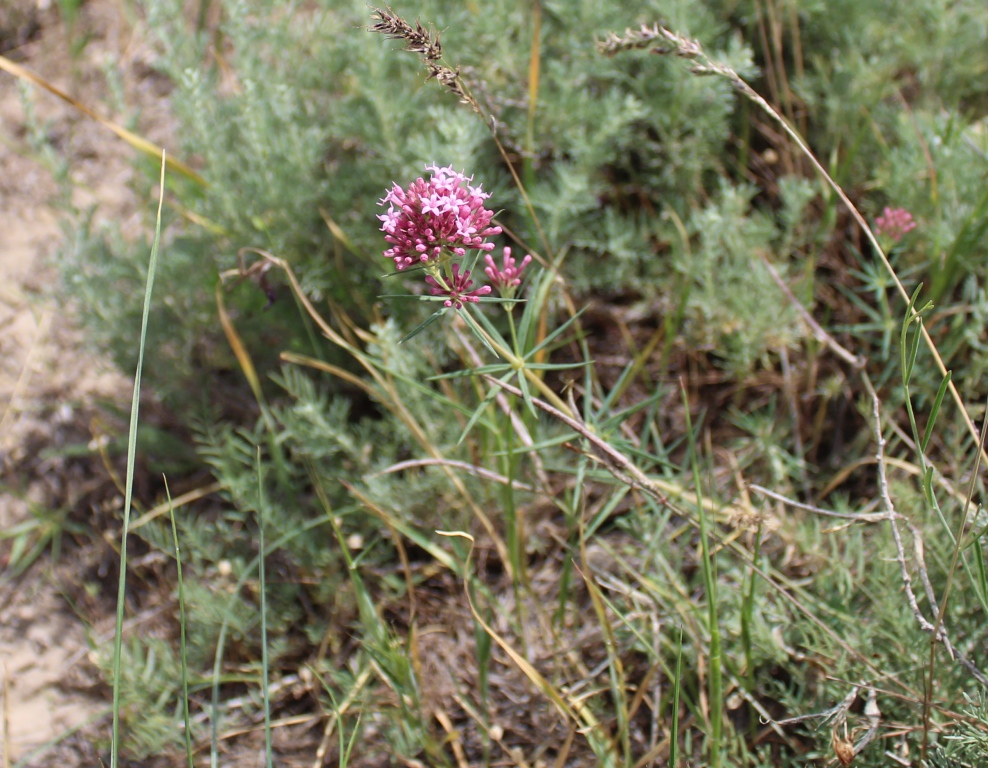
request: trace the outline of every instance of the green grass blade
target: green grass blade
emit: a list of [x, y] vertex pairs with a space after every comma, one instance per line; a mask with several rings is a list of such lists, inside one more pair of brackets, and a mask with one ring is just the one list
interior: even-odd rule
[[551, 333], [547, 335], [543, 341], [524, 354], [526, 359], [532, 358], [538, 353], [549, 345], [577, 321], [587, 308], [584, 307]]
[[984, 560], [983, 550], [980, 542], [980, 538], [975, 538], [974, 545], [975, 562], [978, 579], [978, 584], [980, 588], [982, 596], [988, 597], [988, 573], [986, 573], [986, 568]]
[[435, 312], [402, 338], [398, 343], [401, 344], [413, 338], [446, 314], [446, 307]]
[[493, 341], [502, 347], [509, 350], [512, 348], [509, 343], [491, 322], [483, 311], [477, 311], [476, 314], [464, 312], [464, 314], [469, 314], [471, 320], [475, 321], [480, 325]]
[[532, 398], [527, 379], [524, 375], [520, 375], [518, 378], [519, 387], [522, 393], [525, 404], [530, 414], [536, 419], [538, 419], [538, 412], [535, 407]]
[[949, 370], [942, 380], [940, 385], [926, 426], [921, 444], [921, 452], [925, 452], [932, 436], [934, 426], [937, 418], [950, 382], [952, 377], [952, 372]]
[[[470, 312], [465, 307], [461, 314], [471, 331], [475, 336], [491, 353], [496, 358], [500, 359], [500, 356], [488, 340], [488, 336], [482, 331], [476, 320]], [[478, 316], [482, 318], [482, 314], [478, 312]]]
[[683, 628], [681, 624], [680, 629], [677, 651], [676, 671], [673, 686], [673, 694], [672, 715], [669, 740], [670, 740], [669, 759], [668, 763], [671, 768], [676, 768], [678, 755], [678, 740], [680, 695], [682, 684], [682, 666]]
[[933, 271], [932, 300], [937, 301], [956, 285], [958, 277], [958, 271], [965, 261], [977, 251], [988, 228], [988, 189], [986, 189], [971, 212], [966, 218], [949, 251], [943, 259], [940, 268]]
[[184, 585], [182, 573], [182, 564], [177, 527], [170, 491], [166, 477], [163, 477], [169, 509], [177, 571], [177, 583], [180, 619], [180, 657], [183, 698], [184, 737], [188, 767], [194, 768], [192, 748], [192, 738], [189, 705], [188, 676], [186, 630], [186, 615]]
[[[238, 600], [239, 593], [259, 565], [261, 556], [275, 551], [295, 538], [323, 525], [331, 524], [331, 517], [320, 517], [309, 521], [279, 538], [266, 549], [261, 551], [244, 569], [229, 597], [228, 608], [225, 612], [217, 638], [211, 686], [211, 733], [210, 766], [216, 768], [219, 764], [218, 748], [219, 742], [219, 725], [220, 715], [219, 688], [222, 677], [222, 662], [225, 650], [225, 643], [234, 604]], [[349, 507], [336, 513], [341, 516], [356, 507]]]
[[117, 768], [119, 763], [120, 673], [126, 585], [127, 550], [137, 445], [137, 432], [141, 378], [146, 342], [150, 306], [161, 235], [161, 217], [165, 186], [166, 153], [162, 150], [158, 207], [156, 216], [155, 233], [150, 254], [143, 307], [138, 356], [133, 391], [128, 439], [123, 526], [121, 536], [120, 563], [113, 657], [113, 696], [112, 707], [113, 713], [110, 762], [112, 768]]
[[477, 368], [469, 368], [461, 370], [429, 377], [427, 381], [435, 381], [462, 378], [470, 376], [481, 375], [485, 374], [496, 375], [511, 369], [511, 365], [504, 363], [481, 366]]
[[456, 445], [460, 445], [483, 415], [489, 406], [500, 392], [500, 388], [492, 387], [484, 398], [471, 415], [460, 436]]
[[[912, 370], [912, 364], [915, 360], [915, 355], [908, 342], [909, 338], [909, 331], [915, 318], [914, 308], [924, 284], [920, 283], [913, 293], [906, 307], [900, 334], [900, 350], [902, 374], [904, 385], [908, 386]], [[915, 335], [919, 337], [920, 333]]]
[[269, 689], [269, 670], [267, 628], [265, 555], [265, 499], [263, 491], [263, 481], [261, 463], [260, 448], [258, 446], [256, 456], [256, 468], [258, 487], [259, 566], [260, 611], [261, 615], [262, 686], [265, 734], [265, 752], [267, 768], [273, 768], [273, 760], [271, 738], [270, 696]]
[[709, 765], [713, 768], [719, 768], [721, 761], [723, 687], [721, 664], [721, 646], [719, 628], [717, 618], [717, 594], [713, 560], [710, 552], [707, 514], [703, 505], [698, 458], [690, 413], [690, 406], [685, 384], [681, 384], [687, 435], [689, 440], [689, 456], [691, 461], [700, 527], [701, 553], [701, 564], [708, 604], [708, 617], [710, 640], [709, 654], [710, 742]]
[[553, 279], [551, 274], [547, 272], [541, 272], [533, 279], [530, 291], [530, 298], [524, 309], [518, 325], [518, 340], [523, 349], [528, 342], [537, 319], [543, 308], [546, 296], [546, 283]]

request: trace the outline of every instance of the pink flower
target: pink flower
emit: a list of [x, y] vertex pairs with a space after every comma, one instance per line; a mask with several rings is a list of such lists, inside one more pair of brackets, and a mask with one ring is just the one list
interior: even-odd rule
[[500, 227], [489, 225], [494, 213], [484, 207], [484, 202], [489, 196], [478, 186], [470, 186], [472, 178], [453, 171], [452, 167], [440, 167], [433, 165], [425, 168], [433, 173], [428, 183], [420, 177], [405, 190], [395, 183], [379, 204], [390, 204], [387, 213], [379, 216], [386, 241], [393, 246], [383, 252], [384, 256], [393, 259], [399, 271], [414, 264], [438, 260], [444, 251], [456, 256], [464, 256], [467, 249], [493, 250], [494, 245], [486, 242], [484, 238], [502, 233]]
[[521, 283], [521, 275], [525, 268], [532, 260], [532, 255], [526, 255], [522, 261], [521, 265], [516, 267], [516, 261], [511, 255], [511, 248], [506, 246], [503, 250], [502, 269], [498, 268], [491, 254], [485, 255], [485, 260], [488, 266], [485, 268], [485, 272], [502, 297], [512, 298], [516, 289]]
[[916, 223], [911, 214], [906, 209], [885, 207], [882, 215], [875, 220], [877, 234], [888, 236], [894, 242], [900, 241], [904, 235], [916, 227]]
[[486, 285], [474, 290], [470, 290], [473, 282], [470, 278], [471, 271], [467, 270], [460, 274], [460, 264], [452, 264], [452, 278], [447, 280], [448, 288], [443, 286], [437, 279], [431, 276], [426, 276], [425, 281], [431, 286], [430, 293], [435, 296], [445, 295], [449, 297], [444, 303], [444, 307], [454, 307], [460, 310], [464, 302], [479, 302], [479, 297], [491, 293], [491, 287]]

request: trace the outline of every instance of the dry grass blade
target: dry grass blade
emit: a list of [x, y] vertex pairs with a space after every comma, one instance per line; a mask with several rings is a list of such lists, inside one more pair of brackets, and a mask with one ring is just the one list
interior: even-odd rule
[[468, 761], [461, 742], [461, 738], [459, 732], [455, 729], [451, 720], [443, 707], [436, 707], [433, 711], [434, 715], [447, 734], [447, 740], [452, 748], [454, 753], [458, 768], [470, 768]]
[[143, 514], [132, 523], [131, 530], [135, 530], [145, 525], [160, 516], [198, 500], [206, 497], [223, 489], [223, 484], [216, 482], [203, 487], [184, 493], [167, 502], [160, 504]]
[[516, 480], [510, 480], [502, 475], [487, 469], [461, 461], [448, 459], [419, 459], [399, 462], [375, 473], [371, 478], [402, 471], [407, 469], [430, 466], [446, 466], [460, 469], [476, 476], [505, 485], [510, 484], [513, 489], [534, 493], [537, 489]]
[[811, 330], [815, 338], [829, 348], [839, 357], [856, 369], [860, 369], [864, 367], [867, 361], [862, 357], [854, 355], [833, 338], [812, 316], [802, 305], [768, 259], [762, 254], [761, 261], [774, 281]]
[[246, 378], [254, 396], [258, 403], [264, 403], [264, 398], [259, 377], [250, 355], [235, 328], [226, 310], [223, 296], [222, 283], [220, 280], [215, 287], [215, 295], [218, 313], [223, 330], [229, 344]]
[[[145, 139], [101, 116], [48, 81], [27, 69], [0, 55], [0, 68], [20, 79], [34, 84], [51, 93], [89, 117], [107, 128], [135, 149], [157, 160], [162, 157], [163, 150]], [[171, 157], [166, 157], [165, 161], [168, 168], [194, 181], [202, 186], [207, 186], [205, 179], [187, 165]]]

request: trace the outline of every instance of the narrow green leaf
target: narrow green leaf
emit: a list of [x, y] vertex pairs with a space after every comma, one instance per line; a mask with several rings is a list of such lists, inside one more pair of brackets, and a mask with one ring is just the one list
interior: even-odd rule
[[511, 345], [504, 338], [500, 332], [494, 326], [490, 321], [486, 314], [478, 311], [475, 315], [472, 311], [464, 314], [469, 314], [470, 319], [476, 321], [495, 342], [506, 349], [511, 349]]
[[506, 363], [498, 363], [474, 368], [470, 368], [449, 373], [429, 377], [427, 381], [435, 381], [468, 377], [485, 374], [496, 375], [512, 369], [511, 365]]
[[403, 337], [398, 343], [401, 344], [409, 340], [419, 334], [445, 314], [448, 308], [444, 308], [432, 314], [423, 322], [410, 332]]
[[908, 337], [910, 328], [915, 319], [914, 308], [923, 285], [921, 282], [916, 288], [906, 306], [902, 326], [900, 332], [900, 361], [904, 385], [908, 386], [911, 376], [912, 369], [909, 360], [909, 351]]
[[500, 358], [496, 351], [491, 345], [485, 335], [481, 330], [473, 316], [465, 307], [461, 314], [467, 324], [478, 340], [493, 354], [495, 358]]
[[500, 389], [492, 386], [481, 402], [471, 415], [460, 436], [456, 444], [458, 447], [462, 443], [500, 391]]
[[586, 310], [586, 306], [551, 333], [539, 344], [526, 353], [525, 358], [528, 359], [535, 355], [550, 344], [579, 319]]
[[522, 393], [525, 404], [528, 410], [534, 418], [538, 419], [538, 413], [534, 405], [526, 376], [521, 373], [518, 378], [519, 387]]
[[183, 699], [184, 738], [188, 768], [194, 768], [191, 725], [189, 705], [188, 666], [187, 660], [186, 623], [186, 609], [181, 555], [175, 514], [167, 478], [163, 477], [169, 507], [169, 511], [177, 570], [177, 582], [179, 609], [180, 635], [180, 656]]
[[151, 299], [157, 264], [161, 232], [162, 209], [165, 187], [166, 153], [162, 150], [159, 190], [159, 200], [156, 218], [155, 233], [150, 254], [143, 306], [138, 355], [131, 406], [123, 514], [123, 525], [121, 535], [120, 562], [113, 655], [113, 682], [112, 707], [113, 711], [110, 760], [111, 768], [118, 768], [120, 741], [119, 736], [122, 640], [126, 589], [127, 561], [127, 542], [129, 531], [137, 447], [137, 434], [141, 380], [145, 351]]
[[677, 659], [675, 677], [673, 683], [674, 690], [673, 694], [672, 715], [669, 742], [670, 742], [668, 763], [671, 768], [677, 768], [678, 750], [679, 708], [682, 682], [683, 628], [680, 624], [680, 629], [677, 650]]
[[942, 380], [932, 407], [921, 444], [921, 451], [925, 453], [933, 432], [933, 429], [950, 382], [952, 374], [949, 370]]
[[256, 450], [255, 465], [257, 480], [258, 504], [259, 558], [259, 578], [261, 633], [262, 674], [261, 679], [263, 708], [264, 713], [265, 753], [267, 768], [273, 768], [273, 754], [271, 738], [271, 714], [269, 682], [269, 670], [267, 624], [266, 583], [265, 560], [266, 562], [265, 535], [266, 504], [263, 489], [263, 480], [261, 460], [261, 450], [259, 445]]

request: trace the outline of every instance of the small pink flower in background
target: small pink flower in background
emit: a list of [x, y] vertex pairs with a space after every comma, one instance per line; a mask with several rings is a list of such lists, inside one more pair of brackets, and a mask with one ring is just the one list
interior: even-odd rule
[[389, 204], [387, 214], [377, 216], [383, 223], [381, 229], [385, 233], [385, 240], [393, 246], [382, 253], [385, 257], [393, 259], [398, 271], [415, 264], [426, 264], [439, 260], [443, 255], [464, 256], [467, 249], [493, 250], [493, 244], [485, 242], [485, 238], [502, 233], [501, 227], [489, 226], [494, 213], [484, 207], [484, 201], [490, 196], [478, 186], [471, 186], [472, 178], [456, 172], [450, 167], [433, 166], [425, 168], [433, 173], [428, 182], [420, 177], [405, 190], [396, 183], [379, 204]]
[[461, 310], [464, 302], [479, 302], [479, 297], [491, 292], [491, 287], [486, 285], [471, 291], [473, 282], [470, 278], [471, 271], [467, 270], [460, 274], [460, 264], [452, 264], [452, 278], [447, 280], [448, 287], [444, 287], [436, 278], [430, 275], [425, 277], [425, 281], [431, 286], [430, 293], [435, 296], [440, 296], [444, 295], [449, 297], [444, 303], [445, 308], [454, 307]]
[[875, 220], [877, 233], [888, 237], [895, 242], [900, 241], [904, 235], [916, 227], [916, 223], [911, 214], [906, 209], [885, 207], [882, 215]]
[[506, 246], [503, 250], [502, 269], [498, 268], [491, 254], [485, 255], [485, 260], [488, 266], [485, 268], [485, 272], [502, 297], [512, 298], [516, 289], [521, 283], [521, 275], [525, 268], [532, 260], [531, 255], [526, 255], [522, 261], [520, 266], [516, 266], [516, 259], [511, 256], [511, 248]]

